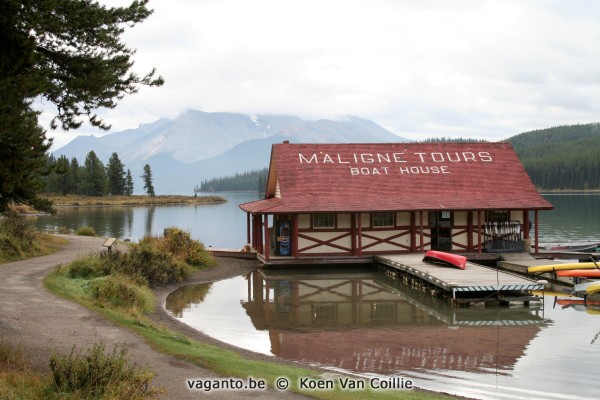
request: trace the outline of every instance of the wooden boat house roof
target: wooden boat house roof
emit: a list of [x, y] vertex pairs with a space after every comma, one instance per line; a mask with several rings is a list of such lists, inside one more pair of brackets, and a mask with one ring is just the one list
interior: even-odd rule
[[546, 210], [554, 208], [537, 191], [512, 147], [509, 143], [403, 143], [371, 144], [284, 144], [273, 144], [265, 199], [239, 205], [245, 212], [274, 214], [293, 213], [337, 212], [475, 210]]

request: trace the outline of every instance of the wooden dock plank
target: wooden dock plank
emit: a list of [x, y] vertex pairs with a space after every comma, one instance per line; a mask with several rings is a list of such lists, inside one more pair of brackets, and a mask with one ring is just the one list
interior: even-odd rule
[[423, 254], [408, 254], [406, 255], [397, 255], [375, 256], [376, 261], [385, 265], [398, 269], [427, 281], [446, 290], [454, 292], [460, 291], [481, 292], [493, 290], [542, 290], [544, 286], [530, 279], [470, 262], [468, 262], [465, 270], [429, 263], [422, 261]]

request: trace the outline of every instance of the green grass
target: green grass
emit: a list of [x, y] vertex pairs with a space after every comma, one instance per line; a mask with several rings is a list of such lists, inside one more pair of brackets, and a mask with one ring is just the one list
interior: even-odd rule
[[111, 320], [120, 325], [136, 332], [146, 339], [155, 350], [178, 357], [214, 371], [226, 377], [264, 379], [272, 388], [277, 377], [285, 377], [291, 382], [290, 390], [322, 399], [340, 400], [345, 399], [402, 399], [413, 400], [450, 398], [443, 395], [434, 395], [418, 391], [386, 390], [363, 390], [355, 391], [341, 390], [336, 384], [336, 389], [325, 391], [321, 390], [311, 391], [302, 390], [298, 386], [299, 379], [306, 377], [318, 380], [323, 378], [320, 372], [304, 368], [282, 364], [248, 359], [235, 352], [187, 338], [177, 333], [157, 326], [142, 314], [129, 312], [121, 308], [111, 308], [95, 299], [90, 289], [93, 281], [99, 278], [83, 279], [71, 279], [66, 273], [67, 269], [63, 267], [50, 274], [45, 281], [46, 287], [56, 294], [98, 311]]

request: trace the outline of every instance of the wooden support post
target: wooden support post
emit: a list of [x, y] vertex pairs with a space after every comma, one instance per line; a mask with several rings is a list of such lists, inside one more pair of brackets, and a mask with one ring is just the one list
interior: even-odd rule
[[473, 241], [473, 213], [472, 211], [468, 211], [467, 218], [467, 233], [468, 237], [467, 240], [467, 248], [470, 253], [474, 250]]
[[410, 229], [410, 249], [411, 253], [415, 253], [417, 248], [416, 241], [416, 216], [414, 211], [410, 213], [411, 228]]
[[478, 253], [481, 254], [482, 252], [482, 237], [481, 233], [482, 225], [481, 214], [481, 210], [478, 210]]
[[298, 236], [299, 232], [299, 225], [298, 227], [299, 221], [298, 214], [293, 214], [292, 217], [292, 233], [291, 244], [292, 256], [297, 259], [299, 256], [299, 240]]
[[529, 223], [530, 225], [529, 215], [529, 211], [527, 210], [523, 210], [523, 226], [522, 231], [524, 231], [524, 239], [529, 239], [530, 237], [530, 228]]
[[264, 254], [265, 260], [269, 260], [270, 246], [270, 238], [268, 230], [268, 216], [266, 213], [263, 218], [264, 222], [263, 230], [264, 234]]
[[359, 257], [362, 256], [362, 215], [359, 211], [359, 213], [357, 213], [358, 223], [357, 222], [358, 228], [358, 233], [357, 231], [358, 239], [358, 255]]
[[423, 211], [421, 211], [419, 212], [420, 216], [420, 251], [423, 252], [424, 250], [424, 245], [423, 226]]
[[534, 214], [535, 224], [534, 232], [535, 238], [535, 254], [538, 254], [539, 250], [539, 245], [538, 238], [539, 240], [538, 233], [539, 235], [538, 228], [539, 219], [538, 216], [538, 210], [535, 210]]
[[247, 231], [247, 243], [251, 245], [251, 222], [250, 213], [246, 213]]
[[356, 213], [352, 213], [354, 214], [351, 214], [351, 253], [353, 256], [357, 256], [357, 245], [356, 240], [357, 242], [357, 236], [356, 231], [357, 233], [356, 220]]

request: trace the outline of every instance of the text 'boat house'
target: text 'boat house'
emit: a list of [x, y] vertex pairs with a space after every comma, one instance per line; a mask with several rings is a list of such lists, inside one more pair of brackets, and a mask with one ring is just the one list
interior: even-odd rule
[[[265, 199], [239, 205], [247, 214], [247, 230], [248, 242], [264, 264], [370, 262], [372, 255], [425, 252], [429, 249], [456, 252], [493, 252], [526, 250], [533, 234], [533, 245], [537, 252], [538, 210], [552, 210], [552, 205], [539, 195], [512, 147], [507, 143], [398, 143], [376, 144], [283, 144], [273, 144]], [[533, 222], [528, 216], [533, 211]]]

